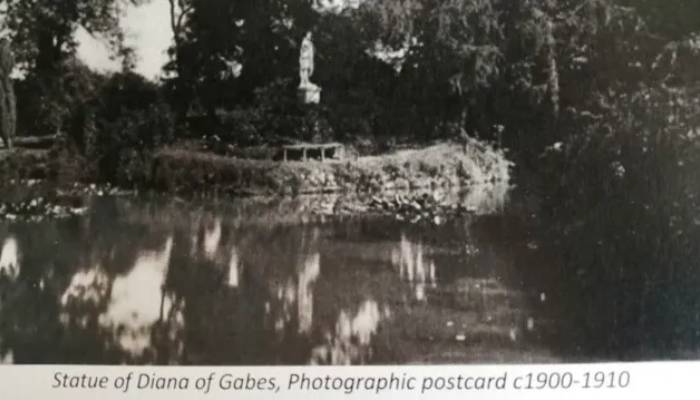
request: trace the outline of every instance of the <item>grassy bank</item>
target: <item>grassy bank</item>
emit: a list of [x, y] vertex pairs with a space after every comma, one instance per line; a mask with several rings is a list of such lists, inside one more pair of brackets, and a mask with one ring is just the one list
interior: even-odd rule
[[[480, 142], [473, 141], [467, 144], [442, 143], [419, 149], [397, 151], [383, 155], [349, 158], [342, 161], [302, 161], [282, 162], [221, 156], [186, 145], [165, 148], [157, 151], [145, 161], [142, 171], [144, 178], [136, 187], [140, 190], [153, 190], [164, 193], [188, 195], [213, 194], [268, 196], [305, 194], [360, 193], [373, 194], [383, 192], [391, 193], [435, 189], [455, 189], [485, 184], [510, 182], [510, 164], [503, 152]], [[118, 185], [109, 181], [102, 181], [86, 167], [86, 161], [56, 147], [46, 150], [18, 149], [12, 152], [0, 151], [0, 188], [9, 189], [39, 181], [63, 191], [94, 184]]]
[[221, 193], [255, 195], [301, 194], [344, 192], [354, 191], [369, 192], [428, 188], [432, 187], [451, 188], [489, 182], [504, 182], [509, 180], [511, 164], [502, 152], [476, 141], [463, 145], [443, 143], [418, 150], [405, 150], [380, 156], [362, 157], [351, 160], [327, 162], [285, 162], [261, 161], [224, 157], [185, 149], [171, 148], [158, 152], [155, 158], [153, 176], [154, 186], [159, 190], [176, 193]]
[[15, 181], [31, 179], [46, 179], [51, 168], [49, 151], [43, 150], [18, 149], [12, 152], [5, 150], [0, 150], [0, 185], [6, 186]]

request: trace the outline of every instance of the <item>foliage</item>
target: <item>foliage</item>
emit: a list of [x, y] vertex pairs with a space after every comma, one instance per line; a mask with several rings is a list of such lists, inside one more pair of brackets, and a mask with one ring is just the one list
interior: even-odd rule
[[24, 79], [17, 82], [18, 130], [23, 135], [48, 135], [70, 131], [70, 118], [77, 110], [96, 96], [98, 89], [104, 80], [102, 76], [92, 71], [85, 65], [74, 58], [70, 58], [60, 65], [57, 75], [49, 76], [30, 74]]
[[[467, 149], [454, 144], [440, 144], [404, 154], [400, 153], [385, 157], [366, 157], [357, 162], [319, 163], [288, 162], [283, 163], [227, 157], [175, 148], [167, 148], [157, 153], [157, 168], [154, 175], [154, 183], [158, 188], [174, 193], [207, 193], [264, 195], [279, 194], [317, 194], [342, 189], [349, 193], [382, 191], [390, 187], [397, 189], [413, 189], [446, 188], [457, 186], [462, 182], [508, 182], [510, 174], [510, 165], [505, 159], [502, 153], [491, 148], [476, 149], [470, 144]], [[482, 154], [479, 160], [470, 156], [476, 153]]]
[[[525, 175], [542, 183], [545, 238], [561, 261], [551, 272], [562, 294], [560, 315], [582, 334], [575, 345], [600, 354], [615, 349], [626, 354], [643, 351], [646, 343], [700, 343], [695, 330], [700, 321], [682, 314], [683, 301], [697, 308], [700, 298], [695, 292], [700, 277], [696, 272], [700, 188], [694, 174], [699, 169], [700, 3], [681, 0], [364, 0], [358, 8], [327, 10], [310, 0], [171, 0], [174, 42], [166, 80], [159, 86], [127, 73], [107, 77], [94, 73], [74, 59], [77, 27], [109, 36], [118, 49], [123, 37], [117, 23], [123, 0], [0, 0], [0, 6], [25, 76], [17, 85], [20, 131], [34, 134], [65, 133], [70, 140], [57, 151], [59, 158], [83, 161], [96, 178], [132, 186], [148, 181], [154, 151], [173, 140], [175, 116], [181, 121], [197, 113], [220, 120], [216, 130], [194, 134], [213, 134], [228, 146], [260, 146], [292, 140], [339, 140], [371, 148], [382, 142], [392, 149], [397, 142], [424, 143], [435, 139], [479, 137], [508, 147]], [[182, 169], [196, 184], [206, 188], [217, 176], [234, 189], [251, 185], [278, 191], [287, 180], [296, 188], [307, 167], [277, 170], [275, 164], [215, 159], [213, 170], [207, 170], [210, 160], [179, 153], [169, 159], [173, 171]], [[305, 107], [295, 99], [300, 38], [311, 29], [318, 50], [313, 81], [323, 88], [321, 105]], [[364, 172], [348, 168], [338, 173], [349, 181], [364, 179], [371, 183], [376, 164]], [[166, 180], [188, 181], [172, 171]], [[673, 293], [655, 290], [663, 285], [677, 289]], [[467, 157], [477, 164], [479, 151]], [[418, 172], [435, 172], [433, 164]], [[675, 330], [660, 330], [657, 326], [673, 326]]]
[[[700, 191], [694, 171], [700, 167], [698, 81], [698, 22], [689, 17], [695, 5], [686, 2], [589, 0], [573, 2], [565, 1], [488, 2], [454, 1], [375, 2], [386, 43], [408, 47], [406, 61], [397, 81], [397, 88], [409, 83], [417, 88], [400, 97], [411, 100], [406, 116], [425, 119], [412, 122], [426, 137], [430, 127], [442, 127], [452, 135], [466, 129], [472, 135], [496, 124], [505, 126], [505, 142], [519, 162], [523, 177], [541, 181], [543, 228], [548, 234], [542, 240], [560, 258], [547, 274], [553, 276], [550, 293], [558, 293], [561, 308], [556, 316], [569, 322], [571, 332], [578, 332], [567, 351], [634, 358], [679, 352], [683, 346], [698, 344], [697, 322], [683, 311], [700, 303], [694, 289], [700, 280], [696, 270], [698, 231], [697, 201]], [[462, 68], [456, 81], [449, 72], [450, 60]], [[486, 57], [477, 51], [483, 44], [493, 50], [494, 57]], [[473, 63], [480, 54], [484, 73], [478, 73]], [[467, 88], [463, 100], [453, 94], [458, 87]], [[660, 354], [648, 354], [649, 348], [657, 348]], [[413, 42], [404, 38], [423, 38]]]
[[[587, 85], [588, 95], [569, 98], [570, 106], [566, 117], [559, 125], [567, 134], [537, 160], [547, 198], [544, 205], [547, 239], [561, 259], [561, 265], [553, 270], [557, 287], [551, 289], [562, 293], [561, 313], [579, 333], [573, 341], [576, 351], [592, 354], [612, 354], [622, 358], [657, 357], [678, 353], [699, 343], [697, 333], [698, 320], [685, 312], [700, 303], [694, 289], [700, 281], [695, 263], [700, 232], [697, 213], [700, 190], [695, 174], [700, 165], [698, 75], [688, 67], [698, 63], [694, 34], [677, 41], [662, 41], [648, 30], [656, 24], [629, 8], [614, 8], [589, 35], [588, 42], [605, 43], [594, 52], [589, 51], [581, 71], [566, 71], [569, 77]], [[594, 79], [583, 80], [587, 71], [603, 71]], [[613, 50], [626, 56], [612, 59]]]
[[[25, 108], [35, 104], [40, 107], [53, 106], [50, 110], [56, 119], [47, 121], [55, 123], [54, 132], [60, 132], [61, 139], [52, 150], [56, 166], [51, 171], [60, 184], [78, 180], [97, 180], [115, 183], [129, 187], [141, 185], [146, 182], [151, 171], [152, 153], [155, 149], [170, 142], [174, 136], [174, 119], [170, 107], [163, 99], [158, 86], [133, 73], [122, 73], [107, 77], [96, 75], [77, 63], [75, 72], [65, 75], [60, 81], [67, 90], [58, 91], [59, 100], [41, 102], [41, 98], [34, 103], [25, 104]], [[48, 119], [43, 118], [36, 121], [38, 127]], [[24, 93], [37, 94], [24, 87]]]
[[15, 62], [6, 40], [0, 40], [0, 137], [4, 142], [7, 147], [12, 147], [12, 142], [14, 138], [16, 130], [17, 115], [16, 106], [16, 98], [14, 88], [14, 84], [10, 76]]
[[95, 134], [94, 138], [86, 137], [85, 141], [94, 141], [93, 152], [87, 152], [87, 157], [97, 164], [101, 179], [127, 186], [144, 185], [150, 177], [153, 151], [172, 141], [174, 134], [174, 118], [168, 105], [164, 102], [156, 85], [135, 74], [128, 73], [114, 75], [101, 90], [93, 107], [93, 119], [86, 127], [86, 133]]
[[321, 141], [331, 139], [333, 135], [332, 129], [325, 116], [329, 111], [324, 107], [307, 107], [299, 104], [296, 98], [296, 88], [290, 80], [279, 79], [255, 91], [255, 102], [246, 107], [238, 107], [231, 111], [221, 111], [217, 113], [220, 123], [216, 134], [223, 142], [237, 146], [256, 146], [266, 144], [299, 141]]
[[542, 177], [548, 196], [543, 206], [546, 240], [553, 245], [547, 246], [561, 257], [560, 264], [550, 271], [556, 278], [552, 293], [560, 293], [561, 315], [578, 334], [572, 340], [573, 350], [588, 354], [613, 354], [622, 358], [653, 357], [679, 353], [685, 346], [698, 344], [696, 329], [698, 321], [689, 318], [685, 310], [700, 303], [694, 288], [700, 281], [695, 262], [698, 256], [696, 243], [700, 238], [697, 213], [699, 189], [695, 172], [700, 165], [697, 127], [700, 108], [697, 96], [656, 87], [644, 87], [633, 93], [609, 98], [611, 106], [608, 114], [593, 123], [582, 121], [560, 152], [552, 151], [544, 158], [554, 163], [542, 162], [547, 174]]
[[[173, 27], [177, 32], [176, 47], [172, 49], [173, 61], [167, 68], [177, 74], [168, 84], [179, 110], [187, 110], [194, 99], [199, 100], [210, 112], [220, 106], [240, 104], [253, 99], [255, 89], [277, 79], [290, 78], [295, 72], [298, 45], [304, 31], [310, 28], [314, 13], [311, 0], [251, 0], [232, 2], [225, 0], [188, 0], [180, 2], [180, 9], [184, 8], [189, 11], [179, 27]], [[241, 66], [241, 76], [226, 76], [221, 72], [227, 70], [226, 62]]]
[[643, 17], [646, 23], [652, 31], [670, 41], [677, 41], [682, 40], [692, 33], [697, 32], [699, 23], [697, 17], [700, 12], [700, 4], [692, 1], [676, 0], [622, 0], [618, 3], [635, 10]]
[[[81, 27], [91, 34], [104, 34], [116, 50], [123, 51], [123, 34], [119, 25], [119, 18], [127, 0], [81, 0], [69, 1], [37, 0], [0, 0], [0, 9], [4, 10], [4, 17], [1, 21], [2, 27], [9, 31], [13, 42], [18, 61], [25, 72], [32, 72], [42, 75], [53, 73], [68, 59], [75, 54], [77, 43], [75, 37], [76, 30]], [[140, 0], [128, 0], [136, 5]]]

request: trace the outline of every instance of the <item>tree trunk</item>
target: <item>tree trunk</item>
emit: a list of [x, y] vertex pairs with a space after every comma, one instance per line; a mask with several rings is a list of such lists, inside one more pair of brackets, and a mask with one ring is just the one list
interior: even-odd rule
[[558, 69], [558, 64], [556, 56], [556, 42], [554, 34], [554, 25], [550, 18], [546, 23], [547, 45], [547, 57], [548, 81], [547, 85], [552, 109], [551, 110], [552, 114], [555, 119], [558, 119], [560, 111], [560, 81]]
[[177, 115], [180, 117], [185, 117], [189, 109], [191, 98], [186, 95], [185, 88], [184, 78], [186, 74], [185, 67], [183, 63], [183, 56], [182, 52], [184, 27], [186, 15], [194, 9], [191, 5], [187, 6], [183, 0], [168, 0], [170, 7], [170, 21], [174, 44], [173, 59], [177, 76], [175, 80], [175, 89], [177, 100], [175, 104]]
[[7, 42], [3, 42], [0, 49], [0, 123], [1, 135], [6, 147], [11, 150], [13, 145], [13, 140], [15, 136], [17, 116], [16, 109], [16, 100], [12, 80], [10, 76], [14, 67], [14, 58]]

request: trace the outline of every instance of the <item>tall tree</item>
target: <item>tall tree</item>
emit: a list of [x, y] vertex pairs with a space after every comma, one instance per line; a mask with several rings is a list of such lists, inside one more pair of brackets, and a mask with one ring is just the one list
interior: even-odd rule
[[37, 73], [50, 73], [75, 52], [77, 45], [75, 34], [80, 26], [91, 34], [104, 35], [116, 49], [122, 48], [124, 36], [119, 25], [119, 19], [126, 3], [138, 4], [144, 0], [79, 0], [65, 1], [43, 0], [0, 0], [0, 10], [5, 10], [2, 24], [10, 33], [20, 66], [26, 70]]
[[[278, 78], [290, 77], [295, 69], [296, 50], [304, 31], [311, 28], [316, 15], [313, 0], [246, 0], [233, 2], [226, 0], [182, 0], [172, 4], [173, 31], [175, 36], [175, 48], [171, 50], [171, 64], [166, 68], [176, 73], [170, 83], [180, 90], [175, 91], [179, 103], [188, 103], [197, 97], [209, 109], [225, 104], [231, 105], [240, 102], [250, 101], [256, 89]], [[240, 75], [223, 74], [232, 64], [240, 67]]]
[[636, 9], [639, 14], [643, 16], [650, 29], [656, 33], [670, 40], [681, 40], [691, 33], [700, 32], [700, 2], [684, 0], [618, 0], [618, 4]]
[[3, 15], [0, 19], [0, 28], [8, 31], [19, 67], [26, 78], [18, 82], [18, 129], [34, 134], [46, 134], [66, 131], [66, 124], [70, 114], [88, 94], [77, 88], [89, 89], [91, 85], [81, 85], [90, 79], [76, 72], [83, 68], [75, 57], [78, 44], [76, 37], [77, 30], [82, 27], [90, 34], [106, 38], [115, 52], [126, 60], [125, 65], [130, 63], [128, 58], [134, 54], [124, 46], [124, 35], [118, 22], [127, 4], [140, 4], [143, 0], [77, 0], [65, 1], [43, 0], [0, 0], [0, 9]]
[[15, 135], [17, 115], [16, 112], [16, 102], [13, 84], [11, 76], [15, 61], [7, 40], [5, 39], [0, 39], [0, 133], [3, 141], [8, 149], [12, 149], [12, 142]]
[[[401, 73], [403, 91], [402, 98], [411, 100], [411, 114], [423, 116], [424, 121], [414, 125], [426, 136], [436, 130], [445, 131], [446, 124], [464, 127], [484, 113], [476, 111], [485, 105], [480, 94], [492, 86], [502, 72], [501, 66], [504, 38], [503, 24], [499, 17], [500, 0], [375, 0], [366, 3], [365, 8], [376, 14], [382, 33], [379, 40], [390, 47], [405, 50], [405, 60]], [[471, 127], [476, 131], [478, 123], [473, 123]]]

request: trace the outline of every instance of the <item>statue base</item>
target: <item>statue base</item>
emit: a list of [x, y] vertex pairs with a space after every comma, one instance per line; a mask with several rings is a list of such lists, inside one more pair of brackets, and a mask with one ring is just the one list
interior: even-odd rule
[[299, 102], [303, 104], [319, 104], [320, 102], [322, 89], [315, 85], [310, 85], [308, 86], [300, 86], [297, 91]]

